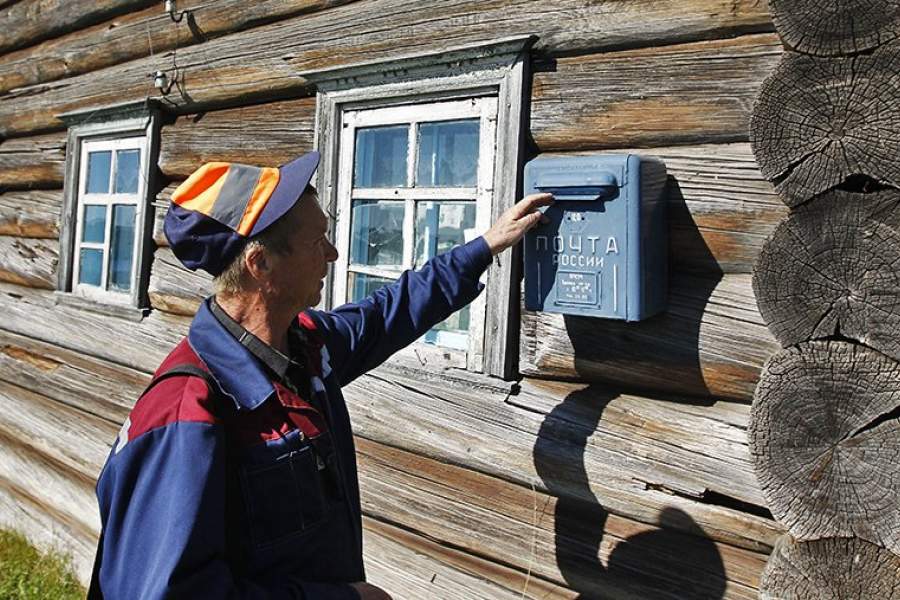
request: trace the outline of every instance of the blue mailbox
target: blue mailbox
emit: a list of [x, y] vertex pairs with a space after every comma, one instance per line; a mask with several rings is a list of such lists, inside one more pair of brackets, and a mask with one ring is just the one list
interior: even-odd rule
[[540, 157], [529, 162], [525, 169], [525, 193], [552, 192], [557, 201], [544, 212], [550, 221], [531, 230], [525, 238], [525, 303], [526, 309], [634, 321], [638, 321], [663, 311], [667, 296], [666, 167], [660, 160], [633, 154], [561, 157]]

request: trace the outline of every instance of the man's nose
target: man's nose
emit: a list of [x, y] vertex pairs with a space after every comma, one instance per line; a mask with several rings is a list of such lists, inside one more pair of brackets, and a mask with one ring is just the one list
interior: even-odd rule
[[329, 240], [327, 249], [326, 258], [328, 262], [334, 262], [338, 259], [339, 255], [337, 248]]

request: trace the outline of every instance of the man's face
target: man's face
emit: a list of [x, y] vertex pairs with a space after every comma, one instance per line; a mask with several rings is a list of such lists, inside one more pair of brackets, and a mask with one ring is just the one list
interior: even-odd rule
[[273, 253], [269, 256], [272, 266], [271, 284], [280, 302], [286, 304], [295, 312], [317, 305], [321, 301], [324, 279], [327, 274], [328, 264], [338, 259], [338, 252], [328, 239], [329, 222], [327, 218], [319, 206], [316, 195], [312, 193], [306, 193], [285, 217], [293, 221], [289, 242], [291, 251], [285, 255]]

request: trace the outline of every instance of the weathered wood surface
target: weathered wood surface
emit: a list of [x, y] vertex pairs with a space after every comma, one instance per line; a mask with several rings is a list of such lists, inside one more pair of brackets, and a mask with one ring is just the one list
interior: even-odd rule
[[0, 236], [0, 280], [33, 288], [54, 289], [56, 285], [59, 244], [58, 240], [24, 238], [5, 236]]
[[0, 141], [0, 191], [19, 189], [32, 189], [37, 188], [52, 189], [61, 188], [64, 180], [65, 149], [66, 143], [65, 132]]
[[315, 97], [248, 106], [179, 117], [175, 122], [162, 128], [159, 161], [160, 170], [171, 179], [184, 179], [203, 163], [212, 160], [230, 161], [263, 166], [278, 166], [312, 149], [315, 123]]
[[839, 335], [856, 340], [900, 360], [900, 271], [896, 266], [900, 261], [900, 191], [886, 190], [871, 194], [858, 194], [836, 191], [829, 192], [800, 207], [779, 227], [764, 247], [754, 273], [753, 286], [763, 318], [778, 341], [785, 347], [807, 340]]
[[87, 3], [76, 3], [66, 0], [21, 0], [3, 9], [0, 17], [5, 26], [0, 30], [0, 53], [28, 45], [84, 27], [111, 17], [159, 3], [154, 0], [93, 0]]
[[746, 141], [748, 119], [763, 80], [778, 63], [783, 49], [777, 35], [760, 34], [728, 39], [557, 59], [551, 72], [535, 72], [532, 95], [532, 135], [540, 151], [547, 151], [720, 142]]
[[815, 0], [770, 0], [770, 7], [776, 28], [786, 44], [799, 52], [822, 56], [850, 55], [872, 49], [896, 39], [900, 34], [900, 4], [895, 0], [834, 0], [830, 2], [822, 2]]
[[202, 271], [190, 271], [181, 264], [169, 248], [160, 248], [155, 251], [148, 292], [151, 304], [155, 308], [171, 313], [189, 316], [194, 315], [202, 300], [213, 292], [212, 277]]
[[808, 542], [797, 542], [786, 535], [777, 543], [764, 573], [760, 596], [761, 600], [779, 600], [862, 599], [895, 600], [900, 599], [900, 588], [898, 574], [900, 570], [900, 557], [874, 545], [854, 538], [839, 538]]
[[749, 437], [758, 479], [773, 514], [800, 540], [810, 540], [833, 537], [858, 537], [880, 545], [900, 555], [900, 480], [897, 476], [897, 465], [900, 458], [900, 364], [871, 349], [844, 342], [811, 342], [783, 351], [768, 362], [762, 375], [751, 413]]
[[101, 69], [154, 54], [164, 53], [177, 47], [182, 49], [193, 44], [271, 22], [348, 3], [356, 0], [256, 0], [253, 5], [254, 10], [248, 10], [244, 0], [220, 0], [212, 3], [207, 0], [179, 0], [176, 6], [178, 11], [191, 11], [177, 27], [164, 12], [161, 2], [143, 2], [147, 9], [120, 15], [115, 18], [0, 57], [0, 94], [18, 87], [48, 82]]
[[[307, 84], [295, 73], [424, 52], [437, 52], [452, 47], [496, 39], [499, 30], [506, 36], [538, 34], [537, 51], [563, 55], [634, 46], [650, 46], [727, 36], [742, 32], [772, 31], [766, 3], [755, 0], [693, 0], [689, 2], [639, 0], [623, 4], [612, 11], [589, 0], [567, 0], [539, 6], [528, 0], [456, 2], [369, 0], [229, 35], [185, 49], [177, 54], [186, 81], [182, 90], [169, 94], [168, 99], [181, 106], [189, 105], [195, 110], [302, 92]], [[146, 74], [171, 67], [171, 57], [166, 53], [45, 84], [23, 87], [0, 98], [0, 137], [61, 128], [57, 115], [70, 110], [144, 98], [154, 92]], [[384, 32], [390, 30], [390, 43], [385, 43]]]
[[[741, 409], [745, 420], [748, 408], [722, 402], [705, 408], [701, 415], [676, 402], [659, 402], [578, 385], [555, 383], [526, 384], [526, 391], [504, 401], [504, 394], [474, 393], [469, 390], [376, 372], [344, 388], [357, 435], [445, 462], [461, 465], [560, 497], [603, 507], [606, 511], [645, 523], [657, 524], [661, 510], [670, 506], [684, 511], [709, 538], [741, 547], [764, 551], [781, 529], [770, 519], [718, 504], [713, 498], [737, 498], [739, 503], [761, 507], [763, 500], [753, 477], [743, 426], [722, 422]], [[549, 415], [535, 408], [550, 399], [554, 402]], [[578, 412], [580, 406], [583, 414], [574, 418], [568, 411]]]
[[458, 548], [474, 556], [494, 557], [522, 573], [532, 572], [531, 595], [545, 597], [538, 586], [543, 582], [564, 586], [588, 597], [681, 599], [694, 598], [754, 599], [767, 555], [706, 540], [697, 527], [694, 536], [667, 528], [667, 520], [679, 520], [687, 524], [691, 519], [675, 508], [664, 508], [658, 519], [659, 526], [647, 525], [606, 513], [596, 505], [561, 500], [534, 489], [360, 438], [357, 443], [364, 512], [378, 520], [397, 524], [448, 547]]
[[140, 321], [118, 316], [101, 305], [77, 305], [61, 299], [58, 293], [47, 290], [33, 289], [0, 282], [0, 311], [4, 316], [3, 329], [27, 337], [65, 347], [92, 357], [101, 358], [145, 372], [153, 372], [162, 360], [187, 331], [191, 319], [154, 310]]
[[540, 378], [608, 382], [627, 388], [653, 390], [664, 393], [727, 398], [750, 402], [764, 361], [779, 349], [779, 345], [765, 326], [757, 310], [749, 275], [725, 275], [720, 281], [679, 275], [671, 279], [668, 309], [665, 313], [640, 323], [628, 323], [522, 310], [520, 370], [523, 374]]
[[875, 182], [900, 187], [900, 164], [896, 159], [900, 151], [900, 105], [895, 101], [900, 94], [900, 47], [883, 47], [872, 54], [846, 58], [819, 58], [787, 52], [780, 65], [764, 83], [751, 119], [750, 136], [762, 173], [775, 184], [789, 206], [796, 206], [825, 191], [842, 185], [850, 191], [863, 191]]
[[59, 235], [59, 225], [63, 194], [61, 190], [31, 190], [0, 193], [0, 235], [38, 238], [57, 239]]
[[450, 600], [468, 600], [475, 598], [506, 600], [520, 600], [524, 598], [575, 598], [574, 594], [564, 588], [534, 579], [528, 580], [525, 574], [478, 556], [474, 556], [443, 545], [395, 526], [363, 517], [364, 543], [367, 580], [389, 592], [394, 600], [419, 600], [423, 598], [438, 598]]

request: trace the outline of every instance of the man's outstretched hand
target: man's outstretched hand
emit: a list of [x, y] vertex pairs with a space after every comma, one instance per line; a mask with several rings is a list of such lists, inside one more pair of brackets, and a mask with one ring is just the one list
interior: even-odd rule
[[522, 200], [504, 212], [483, 236], [494, 256], [519, 242], [524, 236], [527, 231], [541, 222], [543, 215], [536, 209], [552, 204], [553, 198], [552, 194], [546, 193], [528, 195]]

